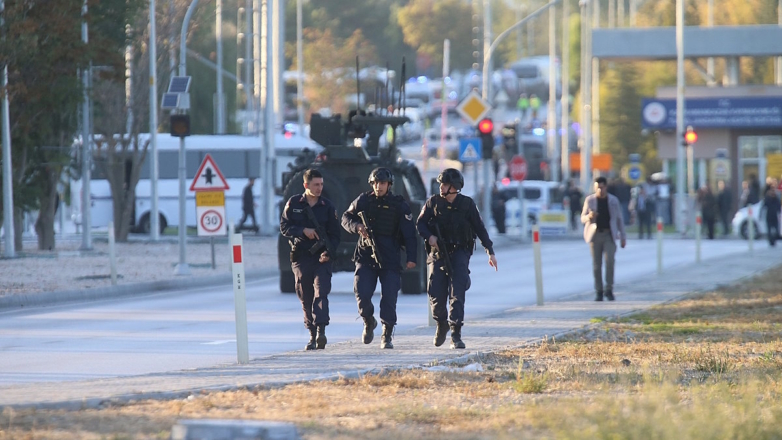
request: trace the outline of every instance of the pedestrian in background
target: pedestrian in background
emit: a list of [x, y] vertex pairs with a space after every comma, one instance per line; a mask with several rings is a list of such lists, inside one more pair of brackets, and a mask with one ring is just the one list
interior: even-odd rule
[[[429, 273], [428, 293], [432, 308], [432, 313], [437, 325], [434, 345], [440, 347], [445, 341], [450, 323], [451, 337], [451, 349], [464, 349], [465, 345], [461, 338], [461, 330], [464, 319], [465, 292], [470, 288], [469, 261], [478, 236], [489, 257], [489, 265], [497, 269], [497, 260], [494, 254], [493, 246], [474, 200], [459, 193], [464, 185], [464, 177], [457, 169], [449, 168], [442, 171], [438, 177], [439, 193], [428, 199], [417, 220], [416, 226], [420, 235], [424, 238], [428, 255]], [[450, 262], [450, 273], [444, 261], [446, 253]], [[441, 236], [437, 237], [438, 228]]]
[[629, 209], [634, 212], [638, 225], [638, 238], [643, 239], [644, 228], [647, 233], [647, 238], [651, 239], [651, 231], [652, 217], [655, 210], [655, 206], [653, 197], [648, 196], [644, 186], [639, 186], [637, 195], [630, 203]]
[[[397, 322], [396, 306], [401, 283], [401, 272], [403, 268], [400, 263], [402, 246], [406, 251], [406, 269], [414, 269], [417, 263], [417, 240], [410, 207], [401, 195], [395, 195], [390, 191], [394, 181], [393, 173], [388, 168], [380, 167], [372, 171], [368, 180], [373, 189], [358, 196], [342, 216], [342, 226], [347, 232], [360, 235], [353, 257], [356, 267], [354, 275], [354, 288], [359, 314], [365, 323], [361, 341], [366, 345], [372, 342], [377, 321], [374, 317], [374, 309], [372, 298], [379, 278], [381, 284], [380, 317], [383, 327], [382, 331], [381, 348], [392, 349], [393, 329]], [[363, 216], [369, 227], [369, 231], [360, 217]], [[377, 248], [373, 249], [372, 239]]]
[[531, 96], [530, 94], [529, 104], [531, 109], [532, 115], [532, 119], [537, 121], [538, 117], [538, 113], [541, 103], [541, 102], [540, 98], [536, 96], [538, 95], [533, 94]]
[[252, 177], [248, 179], [248, 183], [243, 190], [242, 197], [242, 205], [243, 215], [236, 230], [240, 230], [244, 229], [244, 224], [250, 216], [252, 220], [252, 228], [250, 229], [258, 233], [258, 228], [254, 211], [256, 205], [254, 201], [253, 190], [255, 179]]
[[767, 227], [767, 236], [770, 246], [775, 246], [776, 241], [779, 237], [779, 218], [782, 207], [780, 203], [780, 199], [775, 188], [769, 187], [765, 193], [763, 206], [760, 211], [765, 211], [765, 219]]
[[520, 117], [522, 121], [526, 119], [530, 104], [530, 101], [525, 92], [521, 94], [517, 102], [517, 108], [520, 114]]
[[582, 207], [582, 202], [583, 194], [575, 181], [571, 180], [567, 195], [569, 201], [570, 211], [570, 219], [571, 229], [576, 230], [577, 228], [579, 215], [580, 215]]
[[[597, 177], [594, 184], [595, 192], [585, 198], [582, 211], [581, 220], [584, 225], [584, 240], [590, 247], [592, 256], [594, 285], [596, 293], [595, 301], [603, 301], [604, 295], [610, 302], [615, 299], [613, 292], [616, 245], [615, 239], [619, 237], [622, 249], [626, 246], [626, 237], [620, 204], [618, 198], [607, 191], [607, 181], [605, 177]], [[604, 285], [602, 276], [602, 263], [604, 255], [606, 264], [605, 279]]]
[[724, 236], [729, 234], [730, 230], [730, 224], [729, 219], [732, 201], [732, 196], [730, 191], [723, 180], [719, 180], [718, 183], [717, 205], [722, 226]]
[[307, 169], [303, 176], [305, 192], [291, 197], [286, 203], [281, 216], [280, 225], [281, 234], [289, 239], [291, 247], [291, 267], [295, 277], [296, 293], [302, 305], [305, 326], [309, 331], [310, 337], [305, 350], [324, 349], [327, 342], [325, 328], [329, 323], [328, 295], [331, 289], [332, 267], [332, 255], [328, 249], [336, 250], [340, 240], [340, 227], [335, 208], [331, 201], [322, 196], [324, 182], [321, 172], [315, 169]]
[[714, 239], [714, 231], [717, 212], [717, 201], [708, 185], [704, 185], [699, 191], [698, 196], [698, 202], [700, 205], [701, 215], [703, 224], [706, 226], [708, 238], [710, 239]]

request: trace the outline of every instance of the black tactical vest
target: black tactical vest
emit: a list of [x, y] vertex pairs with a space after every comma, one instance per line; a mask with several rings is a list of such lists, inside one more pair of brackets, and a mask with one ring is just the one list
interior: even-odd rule
[[442, 238], [446, 243], [457, 247], [472, 248], [475, 240], [475, 234], [469, 221], [468, 216], [471, 205], [469, 198], [460, 194], [454, 199], [454, 203], [450, 204], [442, 197], [436, 197], [434, 207], [434, 219], [437, 223], [443, 236]]
[[369, 201], [366, 211], [369, 223], [372, 229], [373, 233], [379, 235], [396, 236], [399, 228], [399, 220], [401, 213], [401, 205], [402, 197], [391, 194], [378, 198], [373, 194], [368, 197]]

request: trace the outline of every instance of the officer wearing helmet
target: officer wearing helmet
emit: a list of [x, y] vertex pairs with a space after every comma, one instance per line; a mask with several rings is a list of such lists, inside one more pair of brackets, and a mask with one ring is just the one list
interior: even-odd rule
[[[373, 170], [367, 179], [373, 190], [361, 194], [353, 201], [342, 217], [342, 226], [347, 232], [361, 235], [357, 244], [353, 258], [356, 264], [354, 283], [354, 292], [356, 296], [359, 314], [364, 319], [363, 344], [372, 343], [377, 322], [374, 316], [372, 297], [379, 279], [381, 284], [380, 319], [383, 325], [381, 348], [388, 349], [393, 348], [392, 339], [393, 329], [397, 321], [396, 308], [397, 299], [401, 284], [401, 248], [405, 248], [406, 260], [405, 269], [414, 269], [417, 263], [417, 244], [412, 214], [409, 206], [402, 196], [393, 194], [391, 190], [394, 180], [393, 173], [387, 168], [381, 167]], [[377, 249], [372, 250], [372, 239]], [[362, 216], [369, 227], [365, 226]]]
[[[493, 246], [475, 203], [470, 197], [464, 196], [460, 192], [464, 185], [464, 178], [458, 170], [449, 168], [442, 171], [438, 176], [439, 192], [428, 199], [417, 220], [417, 228], [420, 235], [425, 239], [428, 256], [427, 262], [430, 266], [430, 274], [428, 292], [432, 308], [432, 313], [437, 325], [434, 345], [439, 347], [444, 343], [450, 326], [451, 334], [451, 348], [464, 349], [465, 345], [461, 338], [461, 330], [464, 318], [465, 293], [470, 287], [469, 264], [477, 235], [489, 257], [488, 264], [497, 270], [497, 260], [494, 254]], [[452, 273], [448, 273], [441, 252], [447, 252], [449, 259]], [[436, 233], [438, 229], [441, 235], [439, 240]], [[450, 313], [447, 307], [450, 301]]]

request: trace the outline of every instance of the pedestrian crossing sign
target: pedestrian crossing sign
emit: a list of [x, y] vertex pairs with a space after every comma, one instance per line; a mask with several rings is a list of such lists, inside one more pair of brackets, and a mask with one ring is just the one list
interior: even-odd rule
[[482, 156], [482, 143], [480, 138], [464, 138], [460, 140], [460, 145], [459, 160], [462, 162], [477, 162], [481, 160]]

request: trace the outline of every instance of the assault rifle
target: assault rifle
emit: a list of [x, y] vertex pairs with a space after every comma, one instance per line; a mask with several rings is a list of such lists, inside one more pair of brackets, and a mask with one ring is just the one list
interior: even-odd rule
[[314, 225], [319, 240], [309, 249], [309, 254], [314, 255], [320, 253], [324, 247], [325, 247], [331, 259], [336, 258], [336, 253], [326, 231], [324, 226], [320, 225], [311, 208], [308, 203], [305, 206], [305, 211], [308, 218]]
[[433, 226], [434, 234], [437, 239], [437, 251], [438, 259], [443, 259], [443, 267], [447, 276], [453, 278], [453, 270], [450, 257], [446, 248], [446, 243], [443, 241], [439, 226], [436, 222]]
[[368, 240], [370, 247], [372, 251], [372, 258], [377, 264], [380, 269], [383, 269], [383, 265], [381, 255], [380, 257], [379, 249], [376, 242], [374, 234], [368, 223], [364, 214], [364, 212], [359, 212], [358, 215], [366, 229], [368, 234]]

